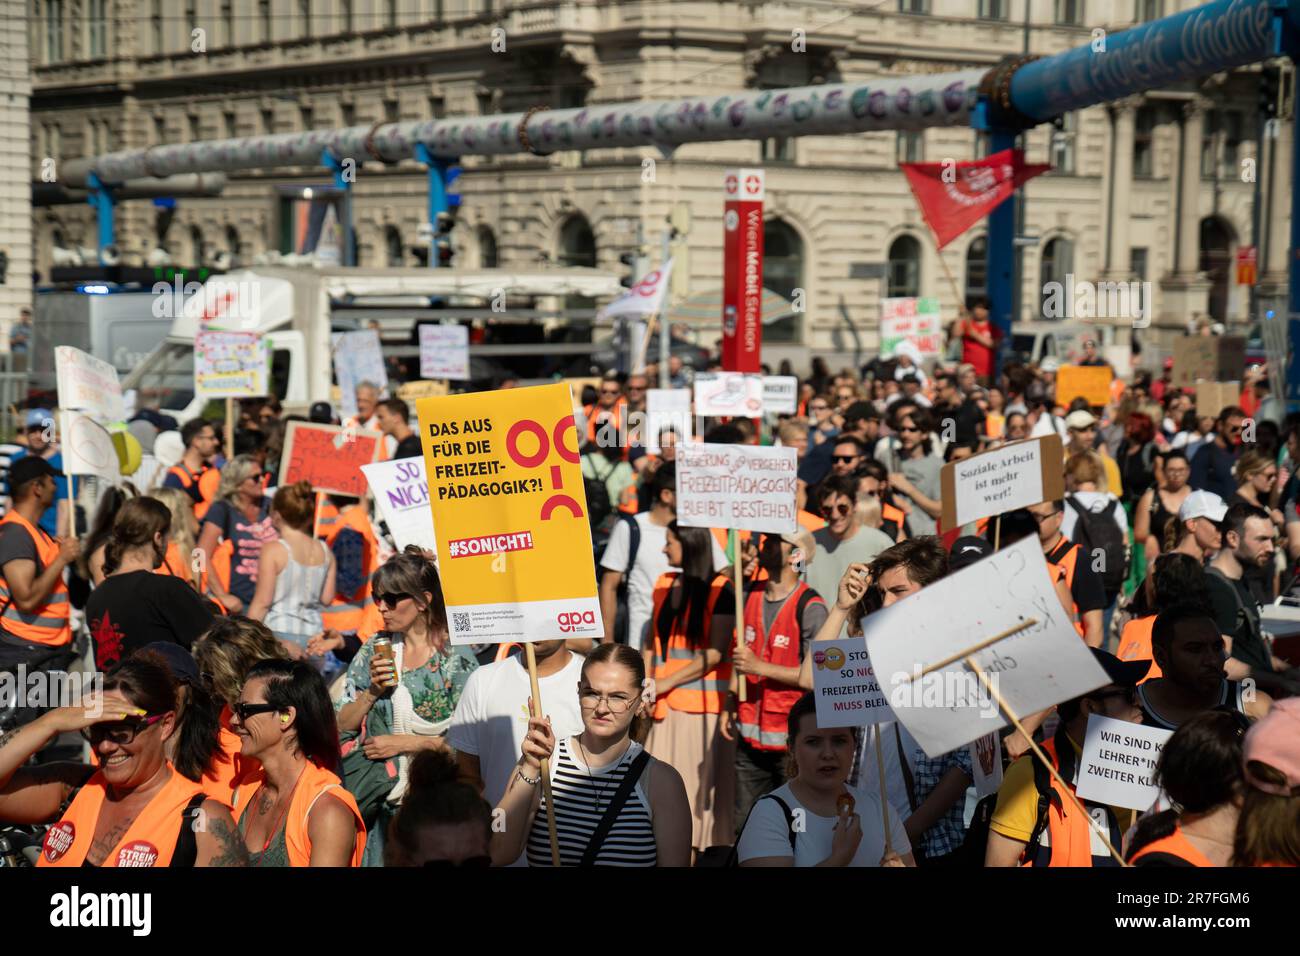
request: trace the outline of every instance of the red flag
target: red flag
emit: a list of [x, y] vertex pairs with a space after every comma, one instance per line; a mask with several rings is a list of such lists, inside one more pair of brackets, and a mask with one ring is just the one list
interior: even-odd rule
[[1007, 149], [982, 159], [952, 163], [900, 163], [924, 217], [935, 235], [938, 249], [942, 249], [980, 219], [984, 218], [1026, 181], [1050, 169], [1050, 164], [1024, 165], [1022, 150]]

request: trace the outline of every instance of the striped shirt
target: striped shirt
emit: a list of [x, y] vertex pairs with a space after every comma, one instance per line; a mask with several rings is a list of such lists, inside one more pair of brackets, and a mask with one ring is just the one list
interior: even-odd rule
[[[637, 754], [644, 748], [634, 741], [614, 765], [589, 769], [584, 761], [574, 755], [571, 737], [561, 737], [551, 762], [552, 791], [556, 807], [556, 825], [562, 866], [578, 866], [593, 834]], [[644, 789], [646, 773], [652, 772], [653, 759], [633, 789], [595, 857], [594, 864], [599, 866], [652, 867], [656, 865], [657, 853], [649, 802]], [[529, 866], [551, 866], [551, 857], [547, 820], [548, 806], [544, 794], [526, 843]]]

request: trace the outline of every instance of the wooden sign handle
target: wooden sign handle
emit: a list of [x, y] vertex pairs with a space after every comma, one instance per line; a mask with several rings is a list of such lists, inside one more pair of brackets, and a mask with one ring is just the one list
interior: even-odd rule
[[[561, 860], [556, 827], [554, 803], [549, 772], [549, 760], [543, 760], [540, 767], [541, 783], [547, 807], [547, 824], [553, 867], [561, 867]], [[534, 646], [530, 643], [524, 643], [526, 661], [529, 675], [533, 709], [532, 716], [536, 719], [543, 719], [542, 706]]]

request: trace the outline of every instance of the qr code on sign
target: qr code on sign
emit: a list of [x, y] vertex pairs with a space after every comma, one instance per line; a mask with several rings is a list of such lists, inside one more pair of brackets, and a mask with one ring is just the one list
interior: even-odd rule
[[462, 612], [452, 612], [453, 622], [453, 628], [456, 633], [466, 633], [471, 631], [470, 613]]

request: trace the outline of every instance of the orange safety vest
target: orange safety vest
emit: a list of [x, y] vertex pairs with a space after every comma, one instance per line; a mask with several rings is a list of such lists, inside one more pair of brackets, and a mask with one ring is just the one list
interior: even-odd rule
[[371, 587], [371, 578], [378, 565], [378, 545], [365, 510], [359, 505], [354, 505], [341, 512], [323, 537], [326, 546], [331, 548], [338, 535], [345, 529], [355, 530], [364, 538], [363, 553], [363, 584], [352, 594], [344, 594], [337, 589], [334, 600], [329, 607], [322, 610], [323, 628], [357, 633], [361, 628], [366, 607], [373, 606]]
[[[804, 605], [825, 602], [804, 583], [800, 582], [783, 603], [772, 624], [770, 635], [765, 632], [763, 611], [764, 591], [758, 588], [749, 594], [744, 607], [744, 629], [746, 645], [762, 660], [780, 666], [798, 668], [801, 663], [801, 621]], [[801, 689], [748, 674], [745, 679], [746, 699], [738, 705], [737, 720], [741, 737], [754, 749], [769, 751], [784, 751], [786, 747], [789, 711], [805, 692]]]
[[[194, 797], [203, 793], [201, 786], [177, 773], [169, 762], [170, 779], [143, 809], [101, 865], [105, 867], [169, 867], [184, 821], [184, 811]], [[47, 832], [37, 867], [81, 867], [90, 848], [107, 790], [107, 783], [101, 771], [97, 771], [80, 790], [60, 821]]]
[[[178, 543], [174, 541], [170, 541], [162, 564], [153, 571], [157, 574], [175, 576], [193, 587], [194, 578], [189, 565], [180, 551]], [[200, 593], [206, 594], [207, 588], [207, 570], [199, 572]]]
[[[626, 406], [626, 399], [620, 398], [613, 409], [605, 409], [596, 404], [584, 406], [583, 410], [587, 423], [587, 442], [599, 444], [597, 435], [603, 427], [607, 432], [611, 426], [614, 430], [614, 440], [619, 442], [622, 438], [623, 413]], [[626, 458], [627, 448], [624, 442], [623, 447], [623, 458]]]
[[375, 603], [371, 600], [366, 603], [363, 609], [361, 620], [356, 636], [364, 644], [377, 634], [384, 631], [385, 627], [382, 615]]
[[1157, 853], [1162, 853], [1177, 857], [1196, 867], [1215, 867], [1214, 863], [1196, 848], [1183, 832], [1180, 826], [1176, 825], [1173, 833], [1149, 843], [1132, 855], [1129, 862], [1135, 863], [1144, 856]]
[[797, 520], [801, 528], [810, 532], [814, 532], [820, 530], [826, 526], [826, 522], [824, 518], [804, 510], [797, 511]]
[[316, 518], [316, 536], [322, 540], [331, 541], [330, 532], [338, 521], [341, 513], [338, 508], [333, 502], [326, 500], [321, 503]]
[[220, 584], [226, 593], [230, 593], [231, 579], [231, 566], [234, 550], [234, 542], [228, 539], [223, 539], [213, 551], [208, 569]]
[[[1063, 573], [1066, 585], [1073, 595], [1072, 588], [1078, 557], [1082, 550], [1081, 545], [1073, 544], [1065, 552], [1059, 562], [1047, 562], [1052, 566], [1060, 568]], [[1080, 636], [1084, 636], [1086, 632], [1077, 603], [1072, 599], [1072, 608], [1075, 619], [1074, 626]]]
[[1162, 670], [1155, 661], [1152, 649], [1152, 638], [1153, 628], [1157, 615], [1153, 614], [1128, 621], [1122, 632], [1116, 656], [1122, 661], [1150, 660], [1150, 667], [1146, 675], [1139, 683], [1162, 676]]
[[242, 740], [231, 728], [232, 711], [228, 705], [224, 705], [220, 717], [218, 748], [212, 763], [198, 782], [205, 794], [226, 806], [233, 806], [233, 794], [238, 780], [261, 763], [254, 758], [244, 757], [242, 753]]
[[182, 489], [189, 495], [191, 488], [196, 485], [201, 500], [194, 502], [193, 507], [196, 518], [202, 520], [217, 492], [220, 482], [220, 470], [205, 463], [197, 475], [190, 471], [182, 462], [168, 468], [166, 474], [176, 476], [181, 483]]
[[[659, 578], [654, 588], [651, 626], [654, 642], [652, 678], [658, 681], [686, 668], [703, 648], [708, 647], [713, 615], [728, 583], [726, 575], [718, 575], [713, 579], [701, 621], [702, 634], [690, 635], [685, 632], [690, 615], [684, 615], [685, 620], [675, 621], [666, 641], [659, 629], [660, 613], [680, 572], [669, 572]], [[678, 686], [656, 699], [654, 719], [663, 720], [671, 709], [686, 713], [720, 713], [731, 678], [731, 663], [725, 659], [714, 668], [693, 681]]]
[[[30, 613], [21, 612], [14, 602], [0, 567], [0, 614], [5, 632], [18, 639], [51, 647], [59, 647], [69, 644], [72, 638], [70, 623], [71, 608], [67, 587], [62, 575], [56, 580], [53, 590], [43, 603]], [[38, 527], [31, 524], [16, 511], [11, 509], [0, 521], [0, 525], [16, 524], [26, 530], [35, 545], [40, 565], [37, 576], [59, 558], [59, 543]]]
[[514, 649], [519, 648], [523, 648], [521, 644], [510, 642], [498, 644], [498, 650], [494, 658], [494, 662], [499, 662], [508, 658]]
[[[1036, 773], [1046, 778], [1050, 785], [1047, 795], [1047, 826], [1037, 843], [1027, 846], [1021, 862], [1021, 866], [1073, 867], [1116, 866], [1109, 853], [1098, 840], [1095, 847], [1092, 828], [1068, 797], [1064, 795], [1060, 784], [1041, 767], [1036, 767]], [[1091, 811], [1104, 811], [1112, 845], [1119, 847], [1121, 835], [1113, 814], [1108, 807], [1081, 799], [1085, 808]], [[1054, 739], [1046, 739], [1041, 746], [1059, 772], [1060, 766]], [[1019, 758], [1033, 761], [1037, 759], [1031, 752]]]
[[[340, 778], [334, 773], [307, 760], [295, 789], [284, 823], [286, 848], [291, 867], [308, 867], [311, 863], [311, 844], [308, 822], [309, 814], [320, 797], [327, 792], [346, 805], [354, 815], [357, 831], [349, 866], [360, 866], [366, 840], [366, 828], [355, 799], [342, 785]], [[259, 765], [240, 779], [234, 793], [233, 814], [237, 822], [265, 780], [265, 770]]]
[[896, 506], [882, 501], [881, 505], [882, 525], [891, 521], [896, 531], [891, 537], [886, 530], [887, 535], [896, 540], [898, 536], [904, 532], [905, 526], [906, 516], [904, 512]]

